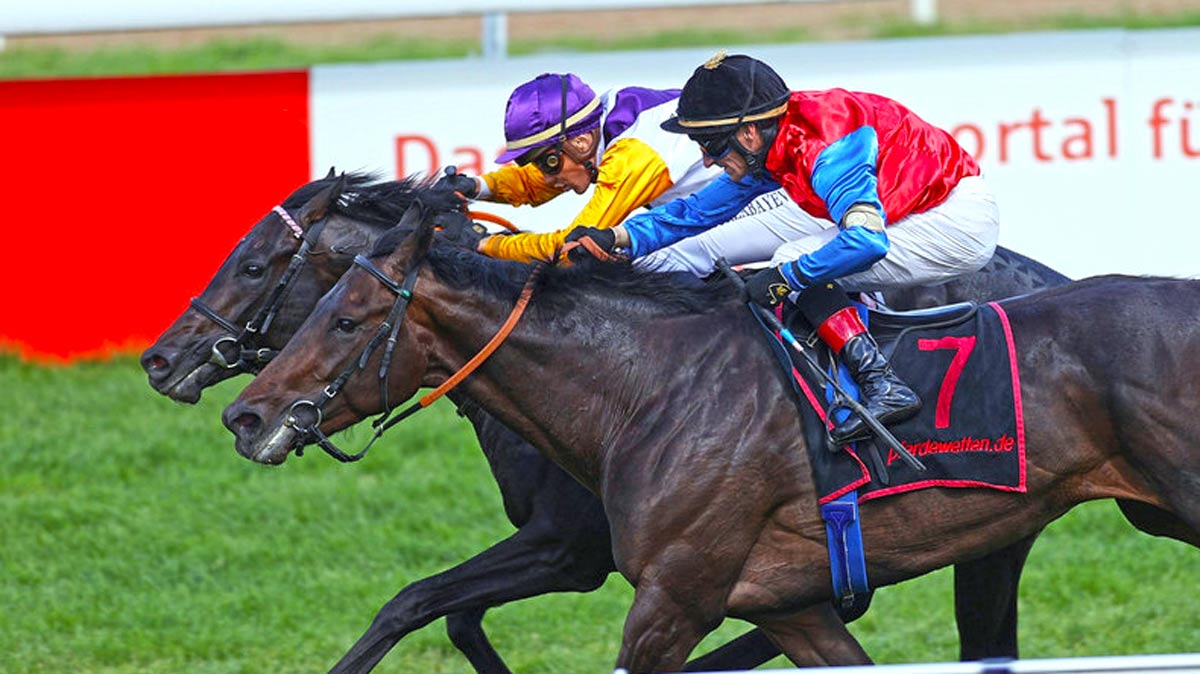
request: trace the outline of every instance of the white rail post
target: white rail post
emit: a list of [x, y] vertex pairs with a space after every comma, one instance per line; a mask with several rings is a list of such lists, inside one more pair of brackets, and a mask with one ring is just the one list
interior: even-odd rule
[[911, 15], [913, 20], [917, 23], [923, 25], [930, 25], [938, 21], [937, 0], [911, 0]]
[[484, 58], [490, 60], [498, 60], [507, 57], [507, 14], [502, 12], [487, 12], [482, 15], [482, 49]]

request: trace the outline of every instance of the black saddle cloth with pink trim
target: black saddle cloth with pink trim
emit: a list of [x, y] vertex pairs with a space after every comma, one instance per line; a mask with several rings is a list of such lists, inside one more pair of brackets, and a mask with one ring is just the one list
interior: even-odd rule
[[[874, 440], [830, 452], [825, 411], [828, 404], [824, 382], [813, 382], [798, 374], [807, 368], [790, 363], [800, 397], [813, 472], [822, 504], [857, 488], [860, 502], [927, 487], [986, 488], [1017, 492], [1025, 492], [1025, 451], [1019, 375], [1015, 348], [1004, 309], [994, 302], [983, 306], [965, 305], [908, 313], [870, 312], [869, 327], [899, 377], [920, 394], [924, 405], [914, 418], [889, 427], [890, 432], [928, 468], [920, 472], [899, 458], [895, 451]], [[821, 361], [828, 368], [833, 360], [825, 348]], [[808, 330], [792, 330], [799, 337]], [[788, 356], [800, 358], [788, 349]]]

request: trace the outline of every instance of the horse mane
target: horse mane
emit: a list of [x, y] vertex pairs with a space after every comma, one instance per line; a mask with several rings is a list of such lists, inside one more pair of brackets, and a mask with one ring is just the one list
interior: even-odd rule
[[[427, 206], [439, 212], [460, 207], [461, 201], [451, 192], [430, 190], [437, 177], [410, 176], [400, 180], [386, 180], [372, 172], [352, 172], [346, 174], [342, 193], [330, 210], [334, 214], [381, 228], [391, 228], [396, 224], [407, 209], [418, 199]], [[332, 175], [305, 184], [295, 191], [284, 201], [283, 206], [294, 213], [320, 191], [337, 180], [338, 176]]]
[[[732, 283], [723, 278], [702, 282], [690, 274], [653, 272], [636, 267], [628, 262], [586, 262], [567, 266], [551, 266], [544, 270], [531, 309], [555, 313], [577, 306], [587, 297], [611, 304], [614, 311], [632, 311], [653, 315], [700, 314], [710, 312], [718, 305], [736, 296]], [[453, 288], [474, 290], [514, 303], [533, 269], [532, 264], [491, 258], [435, 238], [435, 242], [424, 259], [438, 278]], [[391, 255], [412, 230], [393, 228], [377, 240], [370, 257]]]

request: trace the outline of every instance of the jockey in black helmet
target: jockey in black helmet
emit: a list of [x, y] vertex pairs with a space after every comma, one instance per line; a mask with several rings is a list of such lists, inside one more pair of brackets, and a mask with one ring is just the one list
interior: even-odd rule
[[[691, 196], [629, 218], [612, 232], [613, 245], [626, 247], [634, 259], [717, 226], [738, 227], [730, 218], [751, 199], [781, 185], [806, 214], [835, 221], [838, 227], [784, 243], [775, 250], [771, 267], [747, 280], [748, 299], [770, 307], [790, 296], [821, 337], [843, 358], [859, 386], [867, 409], [884, 423], [894, 423], [914, 415], [921, 403], [916, 393], [895, 375], [843, 290], [866, 291], [939, 283], [983, 267], [996, 246], [999, 212], [974, 160], [947, 132], [928, 123], [897, 102], [879, 95], [842, 90], [791, 91], [769, 65], [745, 55], [727, 56], [722, 52], [696, 69], [681, 93], [676, 115], [662, 124], [665, 130], [686, 135], [699, 144], [708, 163], [721, 166], [726, 174]], [[839, 444], [869, 437], [867, 425], [853, 414], [834, 428], [830, 436]]]

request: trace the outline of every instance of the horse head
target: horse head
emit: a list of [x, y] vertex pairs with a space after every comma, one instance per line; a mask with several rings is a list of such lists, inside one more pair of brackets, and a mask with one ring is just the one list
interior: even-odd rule
[[332, 170], [325, 178], [304, 185], [264, 216], [234, 248], [201, 295], [142, 356], [141, 363], [154, 389], [180, 402], [196, 403], [204, 388], [242, 372], [256, 372], [288, 340], [319, 299], [351, 264], [355, 254], [364, 252], [393, 225], [418, 197], [440, 211], [454, 210], [461, 204], [456, 199], [431, 192], [428, 181], [380, 181], [367, 174], [335, 175]]
[[281, 352], [223, 413], [223, 423], [235, 434], [238, 453], [261, 463], [282, 464], [289, 452], [313, 441], [313, 434], [332, 434], [375, 412], [390, 409], [390, 401], [405, 399], [426, 383], [430, 343], [416, 317], [422, 313], [423, 296], [416, 287], [421, 264], [434, 239], [435, 217], [431, 210], [418, 203], [410, 208], [397, 226], [379, 239], [369, 256], [359, 255], [294, 335], [291, 346]]
[[[249, 365], [241, 356], [244, 348], [277, 348], [283, 344], [271, 342], [273, 335], [261, 323], [276, 319], [282, 307], [264, 307], [271, 289], [279, 284], [309, 234], [320, 234], [331, 206], [340, 196], [344, 183], [342, 178], [327, 179], [303, 187], [257, 222], [228, 256], [200, 296], [192, 300], [190, 309], [178, 318], [141, 357], [142, 368], [147, 372], [151, 386], [161, 393], [182, 402], [195, 403], [204, 388], [247, 369]], [[298, 299], [316, 289], [310, 273], [296, 278], [289, 294]], [[256, 326], [254, 320], [261, 309], [274, 310], [271, 316], [262, 313]]]

